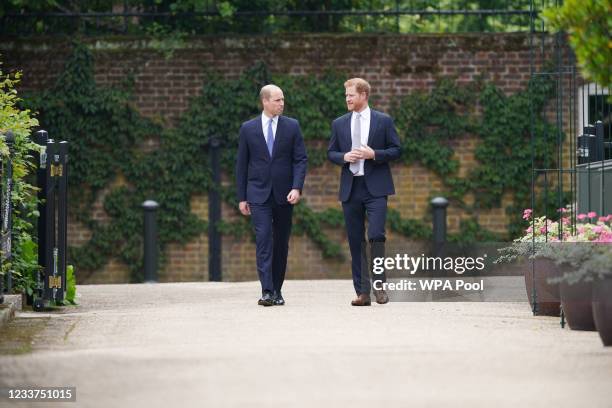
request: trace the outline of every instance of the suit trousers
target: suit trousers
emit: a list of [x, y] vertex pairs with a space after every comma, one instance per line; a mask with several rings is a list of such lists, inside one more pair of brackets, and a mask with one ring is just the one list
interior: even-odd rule
[[258, 275], [262, 288], [262, 292], [271, 291], [280, 291], [283, 285], [286, 269], [290, 234], [292, 225], [293, 204], [277, 204], [272, 192], [265, 203], [259, 204], [249, 203], [252, 223], [255, 232], [256, 248], [256, 262]]
[[[351, 266], [354, 288], [357, 294], [365, 294], [369, 295], [371, 290], [370, 275], [371, 264], [368, 260], [367, 253], [367, 247], [365, 239], [365, 223], [367, 215], [368, 225], [367, 234], [371, 252], [371, 258], [384, 257], [385, 228], [387, 209], [387, 196], [375, 197], [371, 195], [367, 188], [364, 176], [353, 177], [350, 196], [342, 205], [352, 261]], [[386, 278], [384, 273], [372, 277], [385, 283]]]

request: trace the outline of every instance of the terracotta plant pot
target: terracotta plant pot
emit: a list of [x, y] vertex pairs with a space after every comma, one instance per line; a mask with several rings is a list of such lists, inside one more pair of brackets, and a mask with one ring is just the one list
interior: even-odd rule
[[[536, 301], [535, 310], [535, 315], [550, 316], [560, 316], [560, 305], [559, 284], [549, 284], [547, 279], [558, 276], [558, 267], [552, 260], [542, 258], [529, 261], [525, 265], [525, 281], [527, 294], [530, 306], [534, 308], [533, 296], [534, 282], [536, 291], [535, 296]], [[535, 271], [535, 282], [534, 275], [533, 271]]]
[[561, 302], [567, 322], [571, 330], [583, 330], [592, 331], [596, 330], [593, 318], [592, 299], [592, 282], [579, 282], [572, 285], [562, 282], [560, 285]]
[[597, 329], [604, 346], [612, 346], [612, 278], [594, 282], [592, 290], [592, 300], [593, 318]]

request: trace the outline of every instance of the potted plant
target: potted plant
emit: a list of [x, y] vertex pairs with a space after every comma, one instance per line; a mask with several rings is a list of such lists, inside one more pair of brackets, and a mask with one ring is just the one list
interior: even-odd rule
[[604, 253], [598, 256], [592, 261], [597, 264], [594, 267], [601, 271], [605, 271], [598, 280], [593, 282], [592, 300], [593, 318], [597, 329], [604, 346], [612, 346], [612, 236], [608, 236], [608, 246]]
[[[605, 319], [607, 306], [612, 293], [604, 291], [609, 286], [607, 282], [612, 275], [612, 229], [610, 225], [612, 214], [605, 217], [599, 217], [596, 222], [592, 222], [596, 217], [596, 213], [580, 214], [576, 218], [582, 222], [576, 225], [575, 233], [568, 236], [561, 242], [553, 242], [539, 248], [537, 255], [551, 259], [560, 267], [558, 276], [554, 277], [549, 281], [560, 284], [560, 296], [564, 314], [571, 329], [578, 330], [596, 330], [593, 305], [596, 304], [598, 317], [605, 336], [607, 336], [606, 324], [611, 320], [609, 314], [607, 323]], [[594, 289], [597, 293], [597, 302], [593, 299]]]
[[499, 250], [500, 255], [495, 262], [525, 262], [524, 274], [526, 291], [529, 302], [535, 315], [560, 316], [560, 300], [558, 283], [551, 282], [550, 279], [558, 276], [557, 267], [553, 260], [543, 256], [538, 256], [541, 248], [549, 242], [557, 242], [569, 235], [570, 218], [568, 209], [561, 209], [561, 219], [557, 221], [550, 220], [545, 216], [534, 218], [532, 209], [525, 209], [523, 213], [523, 219], [531, 224], [524, 231], [524, 235], [514, 240], [510, 246]]

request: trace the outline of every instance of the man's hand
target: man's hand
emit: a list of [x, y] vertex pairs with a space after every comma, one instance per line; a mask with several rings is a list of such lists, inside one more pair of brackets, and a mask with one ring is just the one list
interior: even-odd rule
[[247, 201], [243, 201], [239, 203], [239, 209], [240, 211], [243, 215], [247, 216], [251, 214], [249, 206]]
[[291, 204], [295, 205], [296, 204], [300, 201], [300, 191], [297, 189], [292, 189], [289, 193], [287, 197], [287, 201]]
[[374, 159], [375, 157], [375, 153], [373, 149], [368, 146], [364, 144], [360, 148], [353, 150], [359, 157], [359, 159]]
[[344, 161], [346, 162], [353, 163], [360, 159], [359, 154], [357, 150], [353, 150], [348, 152], [344, 155]]

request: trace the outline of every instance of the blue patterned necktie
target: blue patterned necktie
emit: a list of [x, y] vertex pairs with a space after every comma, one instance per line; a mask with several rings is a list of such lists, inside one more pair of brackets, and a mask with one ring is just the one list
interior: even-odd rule
[[267, 133], [267, 145], [270, 156], [271, 158], [272, 156], [274, 141], [274, 136], [272, 124], [273, 124], [273, 119], [270, 119], [269, 122]]

